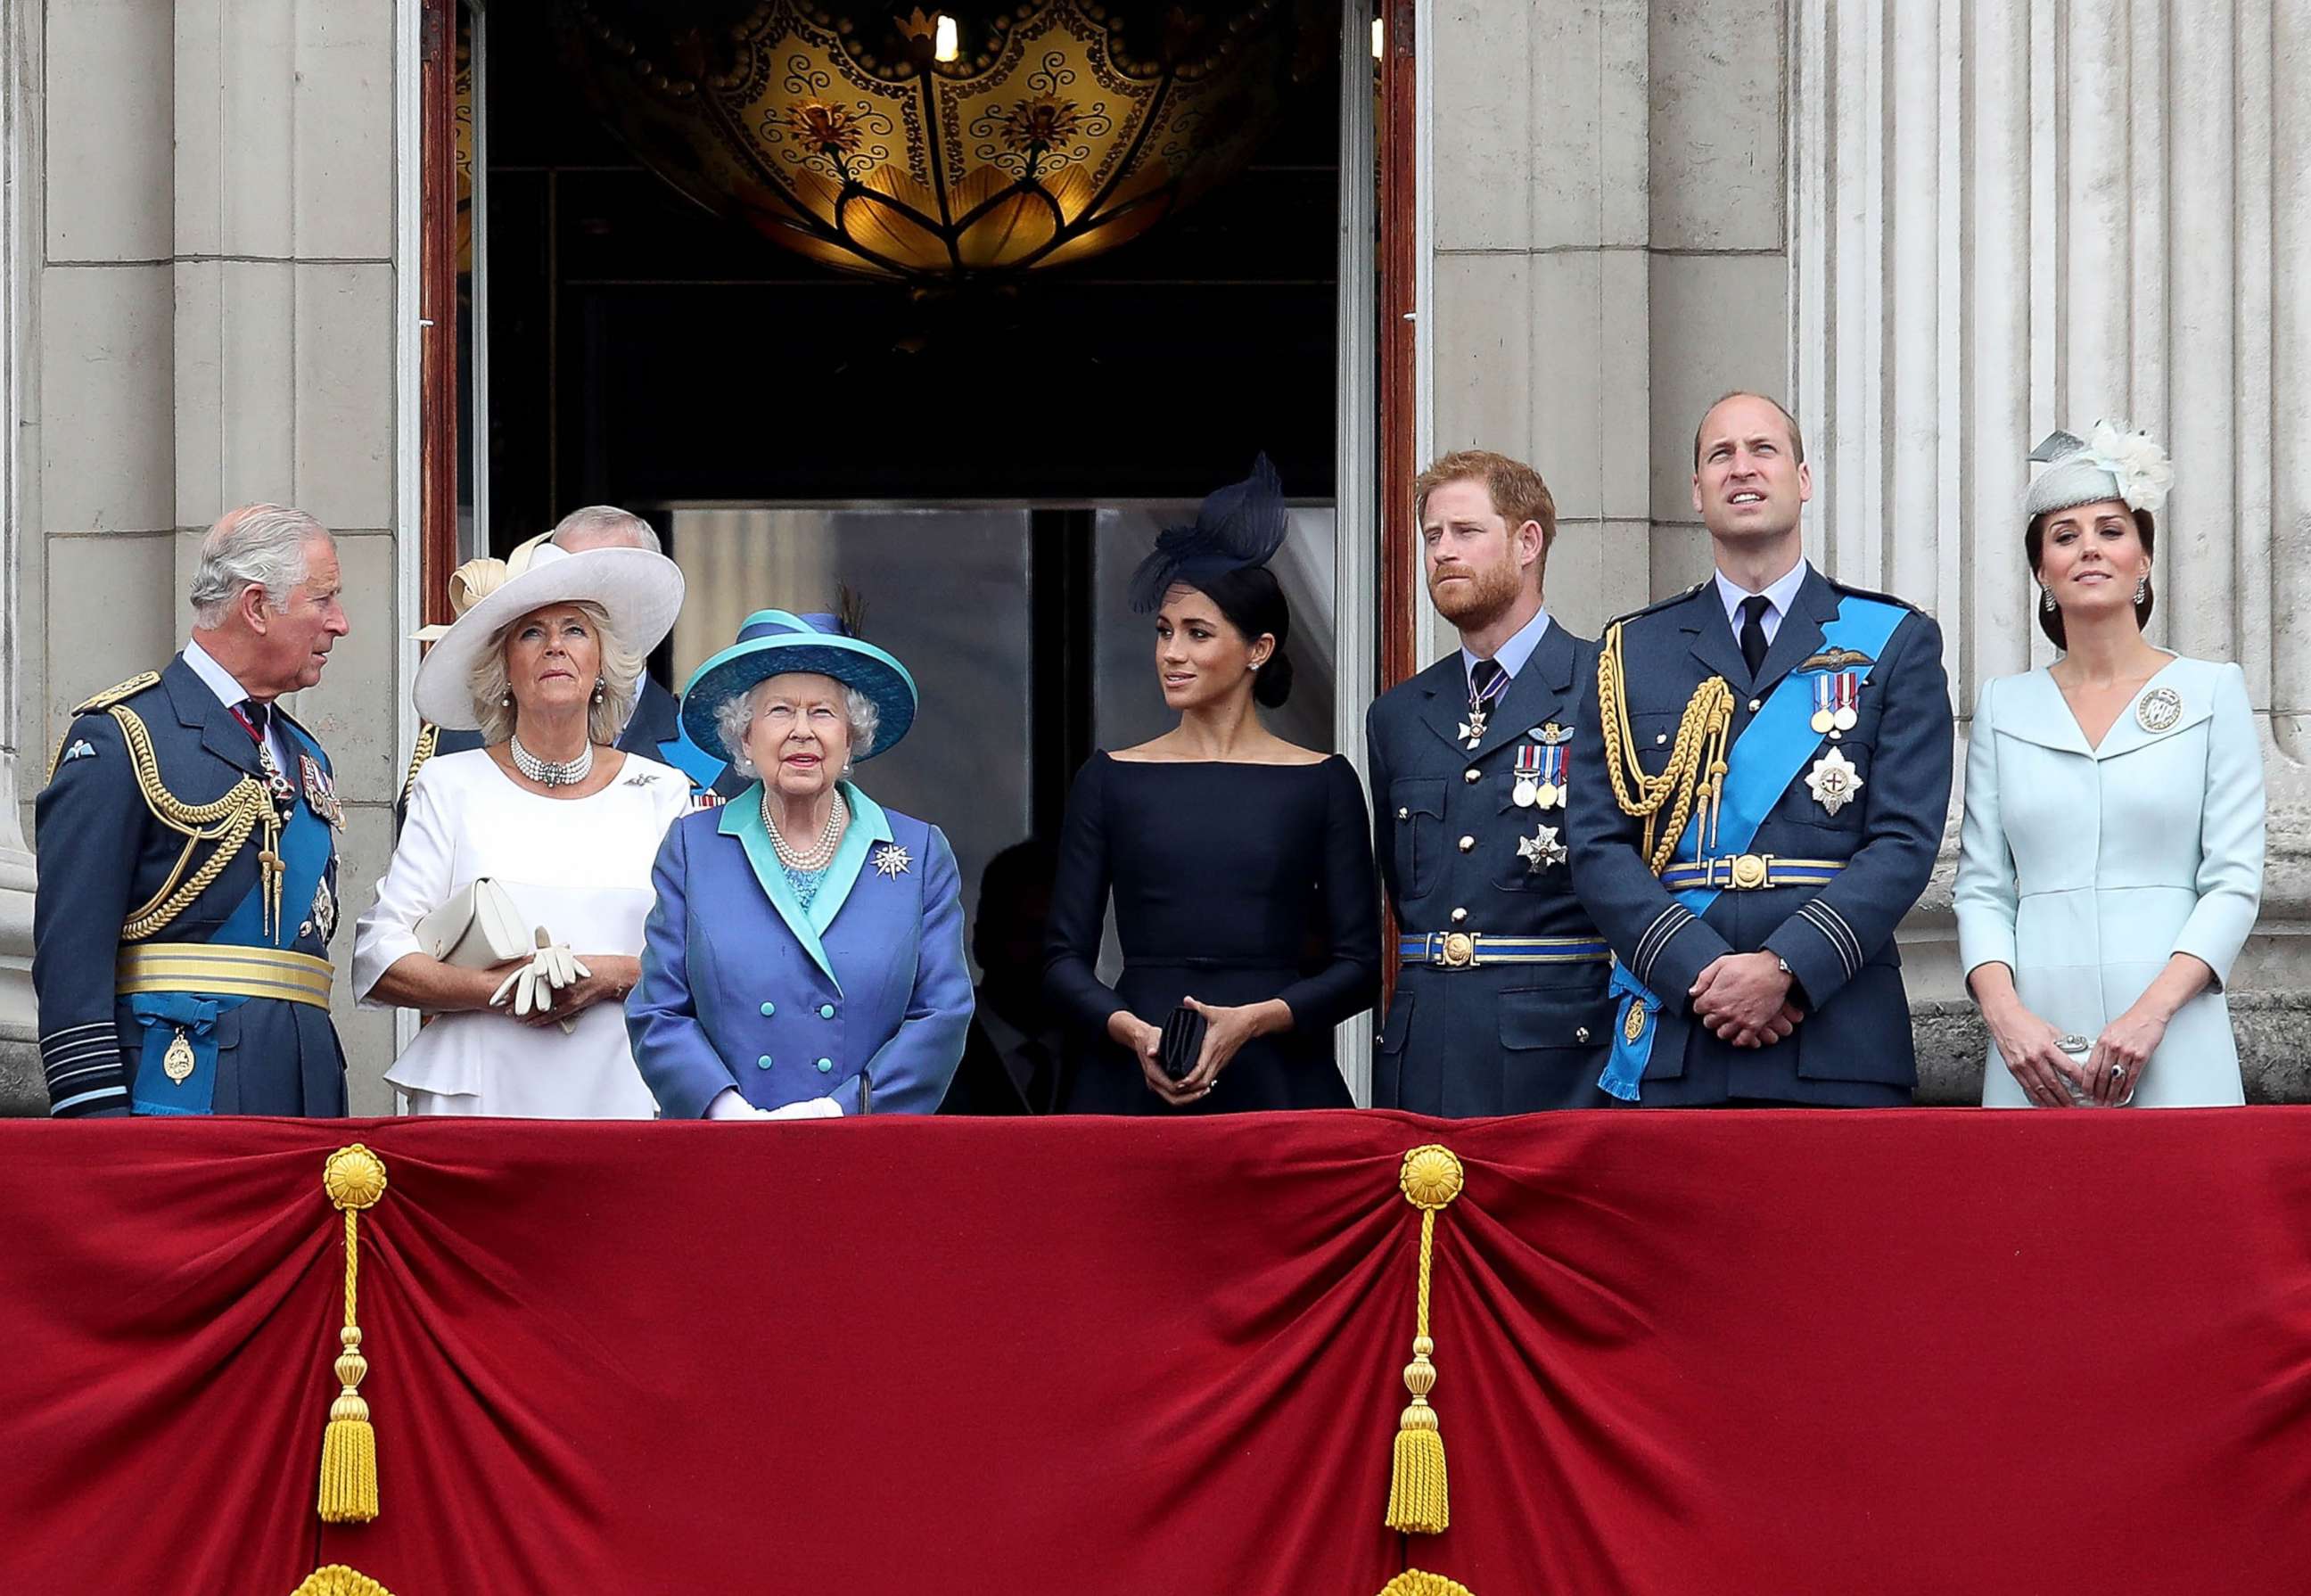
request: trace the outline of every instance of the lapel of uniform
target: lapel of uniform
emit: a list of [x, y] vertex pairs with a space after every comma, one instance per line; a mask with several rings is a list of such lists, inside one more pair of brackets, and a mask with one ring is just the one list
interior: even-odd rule
[[262, 769], [255, 741], [241, 722], [179, 654], [162, 673], [162, 680], [180, 725], [199, 730], [201, 743], [211, 753], [248, 775], [262, 778]]
[[1522, 667], [1511, 680], [1489, 720], [1486, 737], [1469, 756], [1472, 762], [1487, 756], [1554, 718], [1569, 727], [1572, 717], [1564, 711], [1568, 690], [1572, 685], [1576, 653], [1571, 637], [1552, 619]]
[[[788, 881], [762, 817], [763, 787], [758, 781], [738, 798], [722, 806], [718, 822], [719, 833], [739, 840], [753, 873], [776, 912], [802, 947], [840, 992], [840, 985], [812, 917], [807, 914]], [[823, 899], [833, 883], [831, 875], [817, 894]]]
[[1469, 720], [1468, 671], [1458, 645], [1447, 655], [1435, 663], [1417, 677], [1426, 698], [1420, 715], [1424, 724], [1460, 754], [1467, 754], [1466, 740], [1458, 728]]
[[843, 782], [840, 789], [850, 809], [850, 820], [808, 912], [814, 928], [822, 934], [831, 924], [859, 880], [871, 847], [894, 841], [886, 815], [880, 807], [849, 782]]
[[1748, 668], [1722, 606], [1714, 580], [1705, 581], [1686, 602], [1679, 618], [1679, 626], [1691, 636], [1690, 651], [1709, 674], [1723, 677], [1731, 686], [1749, 681]]
[[1782, 620], [1750, 690], [1750, 697], [1761, 699], [1799, 663], [1818, 652], [1824, 637], [1824, 624], [1836, 616], [1839, 602], [1836, 589], [1819, 573], [1810, 567], [1788, 612]]

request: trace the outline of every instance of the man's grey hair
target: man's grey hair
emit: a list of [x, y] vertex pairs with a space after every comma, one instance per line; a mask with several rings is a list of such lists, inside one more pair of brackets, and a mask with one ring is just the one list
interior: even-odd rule
[[334, 545], [331, 533], [305, 510], [270, 503], [256, 503], [228, 511], [205, 535], [187, 597], [200, 629], [212, 630], [222, 624], [231, 607], [248, 587], [262, 586], [269, 606], [277, 614], [288, 610], [292, 591], [309, 577], [308, 545], [316, 540]]
[[660, 537], [646, 519], [621, 508], [608, 505], [591, 505], [572, 511], [557, 523], [547, 539], [556, 546], [567, 550], [573, 540], [584, 536], [589, 541], [589, 546], [600, 546], [610, 538], [620, 537], [648, 552], [663, 554]]
[[[606, 607], [582, 599], [571, 604], [592, 623], [598, 648], [602, 700], [589, 702], [588, 741], [599, 746], [615, 746], [632, 711], [646, 662], [642, 655], [627, 645], [612, 626]], [[477, 726], [485, 746], [507, 741], [517, 729], [518, 704], [511, 702], [510, 685], [505, 661], [507, 644], [518, 626], [529, 618], [527, 614], [505, 624], [475, 659], [468, 682]]]
[[[717, 728], [732, 765], [744, 779], [759, 779], [760, 770], [745, 750], [745, 737], [774, 676], [763, 678], [746, 692], [729, 695], [717, 707]], [[849, 727], [849, 749], [843, 774], [862, 751], [872, 748], [879, 724], [879, 711], [864, 693], [846, 685], [842, 685], [845, 718]]]

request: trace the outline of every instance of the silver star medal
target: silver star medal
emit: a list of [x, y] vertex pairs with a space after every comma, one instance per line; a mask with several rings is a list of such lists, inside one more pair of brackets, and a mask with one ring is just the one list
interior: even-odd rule
[[1810, 794], [1833, 816], [1857, 797], [1865, 783], [1842, 749], [1832, 748], [1812, 766], [1806, 779]]
[[337, 906], [327, 882], [325, 878], [318, 885], [311, 909], [311, 920], [307, 923], [318, 929], [320, 938], [325, 943], [332, 939], [337, 919]]
[[1538, 824], [1533, 837], [1519, 839], [1516, 845], [1519, 857], [1524, 860], [1529, 873], [1537, 874], [1550, 866], [1565, 864], [1570, 857], [1567, 848], [1559, 839], [1557, 829], [1546, 824]]
[[872, 858], [872, 862], [877, 873], [886, 877], [894, 878], [907, 872], [912, 861], [907, 850], [894, 843], [885, 843], [876, 850]]

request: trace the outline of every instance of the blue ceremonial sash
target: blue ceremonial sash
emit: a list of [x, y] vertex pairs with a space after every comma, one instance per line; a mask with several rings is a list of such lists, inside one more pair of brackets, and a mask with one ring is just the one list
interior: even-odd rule
[[[1775, 687], [1730, 752], [1714, 838], [1720, 855], [1746, 853], [1770, 811], [1822, 745], [1823, 736], [1811, 728], [1814, 672], [1792, 672]], [[1611, 1053], [1598, 1083], [1600, 1089], [1623, 1101], [1635, 1102], [1659, 1027], [1661, 999], [1616, 962], [1609, 985], [1620, 1001]], [[1836, 615], [1823, 627], [1824, 646], [1860, 653], [1869, 661], [1857, 673], [1865, 683], [1892, 634], [1908, 611], [1902, 606], [1849, 594], [1842, 596]], [[1702, 807], [1697, 803], [1672, 859], [1701, 859]], [[1711, 885], [1678, 891], [1671, 894], [1696, 917], [1703, 916], [1722, 888]]]
[[662, 741], [657, 745], [659, 760], [682, 772], [691, 781], [693, 800], [711, 794], [728, 764], [699, 746], [684, 728], [674, 739]]

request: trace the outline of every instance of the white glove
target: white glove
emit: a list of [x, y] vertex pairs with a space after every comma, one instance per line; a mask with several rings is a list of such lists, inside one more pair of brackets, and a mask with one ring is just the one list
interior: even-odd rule
[[517, 1016], [551, 1009], [554, 992], [592, 974], [567, 945], [552, 943], [543, 927], [535, 931], [536, 949], [528, 962], [508, 975], [491, 998], [492, 1006], [506, 1005], [511, 993], [511, 1010]]
[[757, 1113], [765, 1118], [776, 1120], [804, 1120], [842, 1117], [842, 1110], [833, 1097], [822, 1097], [790, 1103], [773, 1110], [756, 1110]]
[[725, 1087], [711, 1101], [705, 1117], [711, 1120], [754, 1119], [767, 1120], [789, 1120], [841, 1117], [842, 1112], [839, 1104], [829, 1096], [787, 1104], [776, 1109], [763, 1109], [747, 1103], [735, 1087]]

